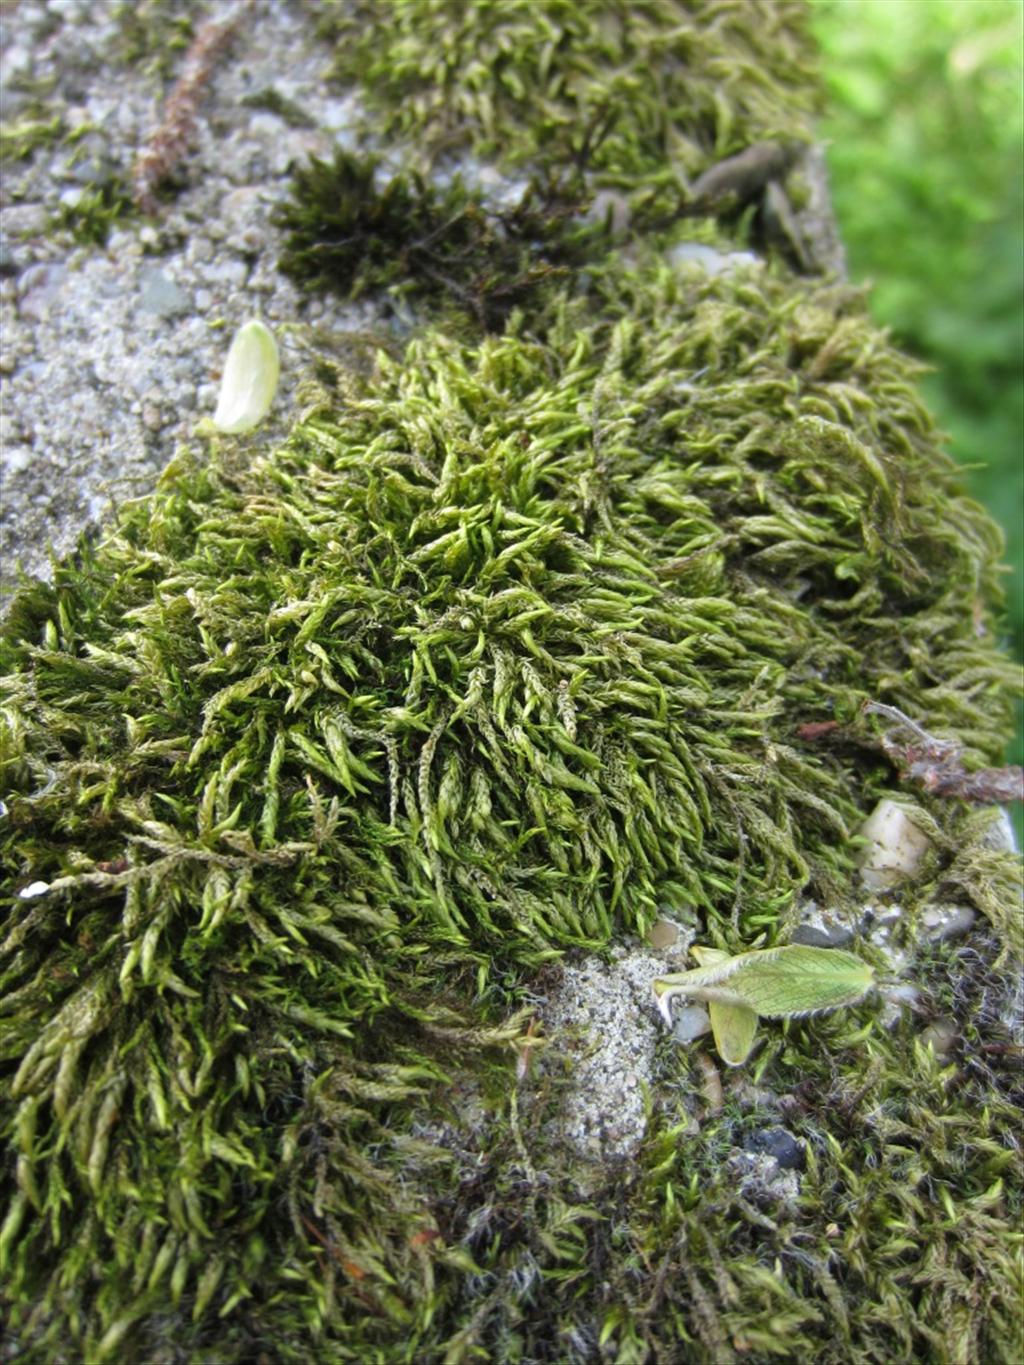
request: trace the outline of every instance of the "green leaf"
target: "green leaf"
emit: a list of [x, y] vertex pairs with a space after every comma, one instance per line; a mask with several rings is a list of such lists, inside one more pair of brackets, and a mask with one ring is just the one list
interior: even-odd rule
[[671, 1024], [671, 1001], [676, 995], [708, 1004], [716, 1044], [723, 1059], [730, 1065], [742, 1064], [752, 1048], [758, 1018], [786, 1018], [812, 1014], [856, 1003], [874, 986], [873, 968], [851, 953], [802, 945], [791, 945], [745, 953], [734, 957], [714, 948], [696, 947], [691, 951], [700, 965], [696, 969], [655, 980], [654, 991], [663, 1017]]
[[722, 1060], [730, 1066], [739, 1066], [746, 1060], [752, 1049], [756, 1034], [758, 1018], [756, 1011], [746, 1005], [733, 1005], [718, 1001], [710, 1001], [708, 1005], [710, 1019], [716, 1047]]

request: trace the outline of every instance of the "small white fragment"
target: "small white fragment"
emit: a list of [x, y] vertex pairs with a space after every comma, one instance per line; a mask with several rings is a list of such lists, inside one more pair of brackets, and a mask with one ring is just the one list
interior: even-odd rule
[[700, 1006], [691, 1005], [682, 1007], [676, 1012], [673, 1033], [675, 1040], [681, 1043], [689, 1043], [709, 1032], [711, 1028], [711, 1021], [708, 1012]]
[[43, 881], [36, 881], [29, 884], [20, 890], [18, 894], [20, 899], [30, 899], [38, 897], [47, 893], [50, 889], [50, 885]]
[[264, 419], [271, 406], [277, 389], [280, 367], [278, 347], [271, 331], [261, 322], [254, 319], [240, 327], [233, 338], [226, 361], [213, 425], [226, 434], [240, 434], [252, 430]]
[[680, 242], [667, 250], [666, 257], [670, 264], [676, 267], [695, 263], [712, 276], [728, 273], [737, 268], [743, 266], [760, 264], [760, 258], [752, 253], [744, 251], [722, 251], [717, 248], [704, 243], [694, 242]]
[[910, 817], [914, 808], [883, 798], [858, 832], [870, 841], [860, 855], [860, 874], [863, 885], [873, 892], [886, 890], [911, 877], [917, 872], [924, 857], [931, 845], [928, 838]]

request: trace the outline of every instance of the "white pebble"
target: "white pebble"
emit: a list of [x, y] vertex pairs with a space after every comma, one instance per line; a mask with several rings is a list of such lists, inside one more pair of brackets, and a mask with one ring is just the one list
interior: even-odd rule
[[20, 899], [29, 899], [36, 898], [47, 893], [50, 889], [50, 885], [43, 881], [36, 881], [29, 884], [20, 890], [18, 894]]
[[673, 1036], [678, 1042], [688, 1043], [707, 1033], [711, 1027], [710, 1018], [708, 1012], [700, 1006], [692, 1005], [683, 1007], [677, 1010], [674, 1017]]
[[931, 846], [930, 840], [913, 821], [910, 814], [917, 808], [883, 798], [858, 832], [870, 841], [860, 855], [860, 874], [863, 885], [872, 891], [886, 890], [911, 877], [917, 872], [925, 855]]

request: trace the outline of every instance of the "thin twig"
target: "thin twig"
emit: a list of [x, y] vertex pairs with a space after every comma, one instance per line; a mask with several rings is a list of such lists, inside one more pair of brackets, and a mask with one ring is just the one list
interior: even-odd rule
[[887, 756], [900, 769], [904, 778], [915, 781], [930, 793], [980, 804], [989, 804], [1024, 800], [1024, 769], [1018, 766], [1006, 766], [968, 772], [963, 763], [963, 747], [956, 741], [938, 739], [897, 708], [869, 700], [862, 708], [865, 713], [881, 715], [915, 738], [916, 743], [901, 742], [893, 731], [881, 735], [881, 745]]
[[143, 213], [154, 214], [157, 210], [156, 190], [169, 177], [185, 157], [195, 129], [199, 105], [216, 64], [233, 34], [242, 15], [241, 8], [223, 20], [206, 22], [199, 29], [185, 56], [182, 72], [166, 101], [161, 122], [151, 134], [136, 160], [133, 172], [134, 200]]

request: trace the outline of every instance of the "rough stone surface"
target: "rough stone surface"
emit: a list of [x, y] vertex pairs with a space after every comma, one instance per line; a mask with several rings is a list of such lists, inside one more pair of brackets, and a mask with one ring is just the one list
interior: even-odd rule
[[857, 928], [857, 920], [838, 911], [820, 907], [814, 900], [807, 900], [799, 906], [800, 922], [791, 935], [791, 943], [826, 948], [841, 948], [853, 941]]
[[644, 1089], [652, 1080], [656, 1046], [662, 1028], [651, 988], [655, 977], [683, 967], [681, 952], [669, 957], [645, 948], [616, 946], [607, 962], [593, 956], [567, 961], [560, 983], [538, 1011], [551, 1047], [546, 1065], [567, 1064], [571, 1081], [558, 1120], [560, 1135], [584, 1160], [605, 1161], [631, 1156], [646, 1133]]
[[969, 906], [934, 903], [925, 907], [920, 913], [920, 937], [926, 941], [935, 943], [952, 940], [961, 937], [969, 931], [976, 919], [976, 913]]
[[[251, 0], [226, 58], [216, 66], [202, 105], [194, 145], [182, 169], [183, 187], [152, 222], [137, 215], [116, 224], [104, 246], [78, 244], [53, 222], [68, 198], [117, 174], [126, 177], [172, 83], [118, 59], [119, 28], [113, 3], [53, 7], [24, 0], [4, 18], [0, 40], [0, 93], [5, 121], [18, 116], [34, 83], [54, 83], [45, 100], [67, 129], [90, 127], [77, 142], [39, 148], [26, 160], [5, 165], [0, 183], [0, 539], [0, 602], [11, 596], [19, 566], [28, 574], [48, 576], [50, 553], [66, 555], [84, 529], [104, 518], [119, 501], [146, 493], [200, 418], [211, 413], [228, 340], [237, 325], [256, 314], [276, 327], [311, 321], [338, 332], [364, 328], [375, 316], [373, 309], [307, 300], [275, 269], [281, 238], [269, 221], [270, 206], [281, 197], [291, 167], [313, 153], [327, 155], [352, 122], [353, 101], [339, 99], [322, 81], [327, 55], [298, 6], [275, 0]], [[300, 341], [282, 336], [282, 383], [272, 415], [259, 437], [269, 443], [280, 437], [293, 416]], [[271, 88], [304, 109], [312, 127], [296, 129], [274, 114], [244, 106], [243, 97]]]

